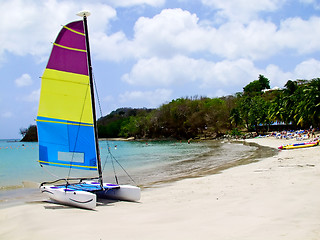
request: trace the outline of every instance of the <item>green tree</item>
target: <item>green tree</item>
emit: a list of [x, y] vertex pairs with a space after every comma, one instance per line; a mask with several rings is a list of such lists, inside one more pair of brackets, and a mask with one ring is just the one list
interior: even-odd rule
[[243, 88], [244, 94], [246, 94], [252, 96], [256, 95], [257, 94], [261, 93], [262, 90], [266, 89], [270, 89], [270, 83], [269, 79], [263, 76], [264, 75], [259, 75], [259, 76], [258, 80], [255, 80], [251, 82]]
[[312, 79], [309, 83], [304, 85], [303, 90], [303, 99], [301, 99], [298, 103], [297, 109], [301, 110], [299, 112], [297, 111], [298, 124], [302, 125], [303, 126], [308, 127], [308, 125], [319, 126], [320, 118], [320, 78], [315, 78], [317, 79]]

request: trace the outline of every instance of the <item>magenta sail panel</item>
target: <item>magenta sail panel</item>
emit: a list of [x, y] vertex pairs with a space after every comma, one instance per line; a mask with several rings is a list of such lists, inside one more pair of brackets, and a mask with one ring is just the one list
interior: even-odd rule
[[87, 56], [85, 52], [80, 52], [62, 48], [60, 47], [54, 46], [48, 63], [47, 68], [62, 71], [80, 74], [87, 75], [88, 75], [87, 58]]
[[[63, 28], [60, 32], [56, 39], [55, 43], [68, 47], [77, 49], [86, 50], [85, 35], [84, 36], [83, 26], [83, 22], [81, 21], [76, 21], [78, 22], [73, 22], [66, 25], [66, 28]], [[75, 32], [68, 30], [71, 29], [75, 31]], [[79, 33], [81, 34], [76, 34]]]
[[86, 47], [86, 42], [85, 38], [84, 31], [83, 21], [78, 21], [70, 23], [64, 27], [63, 27], [58, 36], [53, 47], [47, 66], [47, 68], [62, 71], [79, 74], [88, 75], [88, 67]]

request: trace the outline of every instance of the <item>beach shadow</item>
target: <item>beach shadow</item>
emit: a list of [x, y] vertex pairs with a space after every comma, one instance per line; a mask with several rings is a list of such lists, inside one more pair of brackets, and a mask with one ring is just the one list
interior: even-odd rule
[[[95, 211], [99, 210], [99, 207], [109, 206], [113, 206], [115, 203], [120, 202], [121, 202], [120, 200], [104, 199], [99, 199], [101, 198], [97, 199], [97, 209], [88, 209], [77, 207], [66, 205], [61, 204], [52, 200], [46, 200], [30, 201], [26, 203], [31, 204], [45, 204], [43, 207], [47, 210], [59, 210], [76, 209], [88, 211]], [[132, 203], [141, 203], [139, 202], [129, 202]]]
[[113, 205], [118, 202], [127, 202], [132, 203], [139, 204], [142, 202], [130, 201], [120, 200], [114, 199], [102, 198], [98, 198], [97, 201], [97, 206], [102, 206]]
[[48, 203], [46, 204], [50, 204], [51, 205], [46, 205], [43, 207], [47, 210], [66, 210], [77, 209], [87, 211], [97, 211], [93, 209], [89, 209], [83, 208], [61, 204], [58, 202], [57, 202], [50, 200], [45, 200], [43, 201], [38, 201], [41, 202], [43, 204]]
[[[51, 206], [45, 206], [43, 207], [47, 210], [56, 210], [61, 209], [59, 210], [64, 209], [68, 209], [73, 208], [71, 206], [61, 205], [55, 205]], [[79, 208], [79, 209], [83, 210], [80, 208]]]
[[[99, 209], [89, 209], [72, 206], [61, 204], [57, 202], [49, 200], [44, 200], [46, 201], [38, 201], [38, 203], [42, 203], [42, 204], [46, 203], [51, 205], [45, 205], [44, 208], [48, 210], [52, 210], [67, 209], [78, 209], [88, 211], [96, 211]], [[119, 201], [116, 200], [104, 199], [98, 199], [96, 204], [97, 208], [105, 206], [111, 206], [115, 203]]]
[[117, 202], [119, 202], [119, 200], [108, 199], [98, 198], [97, 201], [97, 206], [101, 206], [112, 205]]

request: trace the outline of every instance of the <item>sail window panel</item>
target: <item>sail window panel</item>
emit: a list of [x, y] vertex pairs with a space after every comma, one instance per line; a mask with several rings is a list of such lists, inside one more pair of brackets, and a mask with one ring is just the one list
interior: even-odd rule
[[42, 89], [40, 98], [40, 102], [38, 115], [40, 116], [52, 118], [62, 119], [70, 121], [88, 123], [93, 123], [92, 110], [91, 97], [90, 88], [88, 84], [89, 80], [87, 76], [80, 76], [76, 74], [65, 74], [65, 77], [60, 80], [62, 76], [55, 76], [57, 75], [61, 75], [61, 73], [57, 74], [58, 71], [54, 71], [54, 74], [50, 74], [47, 72], [48, 68], [42, 79]]
[[63, 161], [73, 163], [84, 163], [84, 153], [74, 152], [60, 152], [59, 150], [58, 155], [58, 159], [59, 161]]

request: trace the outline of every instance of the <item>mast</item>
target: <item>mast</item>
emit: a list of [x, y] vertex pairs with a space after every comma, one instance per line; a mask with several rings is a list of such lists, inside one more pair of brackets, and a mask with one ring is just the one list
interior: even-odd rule
[[83, 17], [84, 27], [85, 36], [86, 40], [87, 55], [89, 74], [90, 83], [91, 95], [92, 108], [93, 116], [94, 131], [95, 137], [95, 141], [96, 153], [97, 163], [99, 178], [99, 182], [102, 188], [103, 186], [103, 180], [101, 163], [99, 146], [98, 139], [97, 125], [96, 116], [94, 92], [93, 76], [92, 72], [92, 68], [90, 52], [89, 39], [87, 21], [87, 16], [90, 16], [90, 12], [86, 11], [84, 11], [79, 13], [76, 15]]

